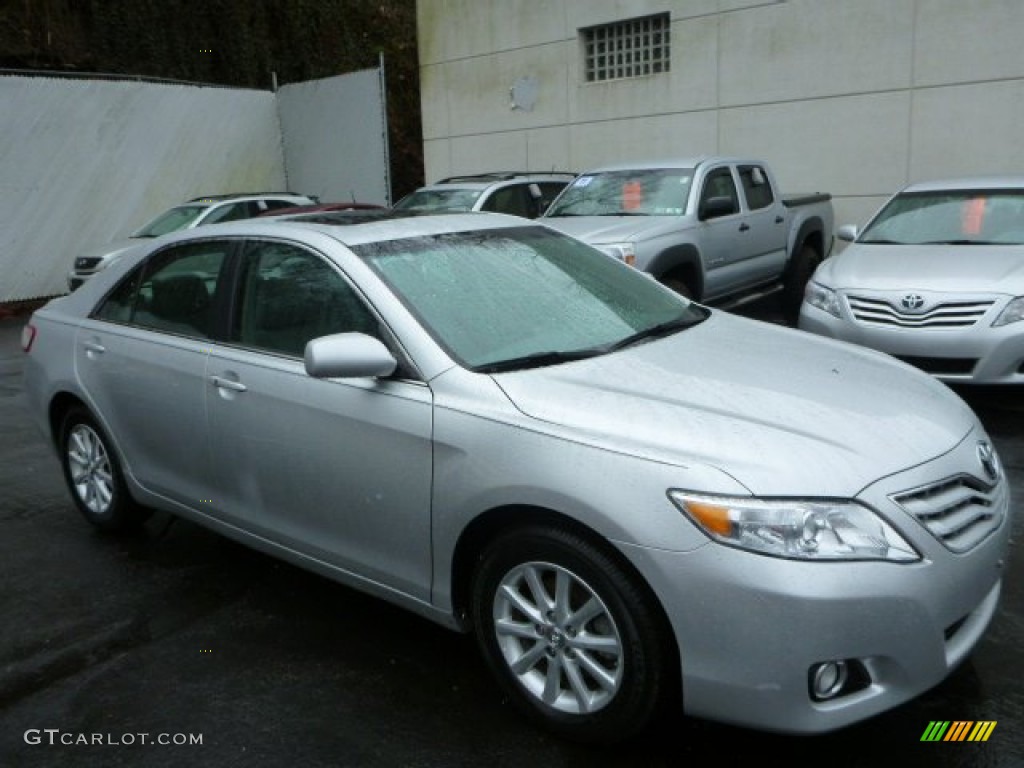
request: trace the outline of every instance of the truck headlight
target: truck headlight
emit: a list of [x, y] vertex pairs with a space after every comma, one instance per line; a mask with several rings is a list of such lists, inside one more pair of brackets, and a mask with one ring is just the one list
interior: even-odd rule
[[857, 502], [844, 500], [759, 499], [694, 495], [680, 490], [670, 490], [668, 495], [677, 507], [703, 531], [716, 541], [756, 553], [794, 559], [826, 561], [845, 560], [880, 560], [900, 562], [918, 561], [921, 557], [900, 534], [878, 515]]
[[993, 323], [993, 327], [998, 327], [1010, 324], [1024, 319], [1024, 297], [1016, 297], [1010, 301], [998, 316]]
[[636, 258], [634, 244], [626, 242], [627, 243], [621, 243], [601, 244], [597, 246], [600, 250], [610, 256], [631, 266], [635, 266]]
[[840, 317], [840, 306], [838, 296], [834, 291], [816, 282], [809, 281], [806, 286], [805, 290], [804, 301], [812, 306], [816, 307], [838, 318]]

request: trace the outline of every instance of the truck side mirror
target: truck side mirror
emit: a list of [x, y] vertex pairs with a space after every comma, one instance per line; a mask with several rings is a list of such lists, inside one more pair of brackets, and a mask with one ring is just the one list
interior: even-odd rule
[[701, 202], [698, 212], [698, 218], [702, 221], [736, 213], [736, 207], [732, 198], [728, 196], [715, 196], [708, 198]]

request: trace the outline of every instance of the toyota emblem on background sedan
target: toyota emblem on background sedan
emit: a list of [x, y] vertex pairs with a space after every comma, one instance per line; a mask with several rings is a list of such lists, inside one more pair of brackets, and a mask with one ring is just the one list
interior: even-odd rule
[[986, 475], [990, 480], [995, 481], [998, 477], [998, 470], [997, 461], [994, 449], [988, 441], [979, 441], [977, 448], [977, 454], [982, 467]]
[[924, 304], [924, 299], [920, 294], [910, 293], [902, 297], [900, 303], [903, 308], [910, 311], [919, 310]]

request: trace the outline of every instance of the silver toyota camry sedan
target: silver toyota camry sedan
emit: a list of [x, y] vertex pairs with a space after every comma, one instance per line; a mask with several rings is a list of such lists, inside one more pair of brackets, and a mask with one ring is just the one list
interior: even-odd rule
[[838, 229], [837, 237], [851, 242], [842, 253], [823, 262], [808, 284], [798, 326], [807, 331], [863, 345], [892, 354], [947, 382], [978, 384], [1024, 384], [1024, 256], [1024, 177], [959, 178], [912, 185], [894, 195], [859, 233], [852, 225]]
[[498, 685], [529, 714], [570, 739], [609, 741], [636, 735], [662, 708], [759, 729], [807, 733], [830, 731], [880, 713], [939, 684], [972, 651], [996, 613], [1011, 521], [1007, 480], [989, 439], [973, 412], [940, 382], [883, 354], [704, 308], [576, 240], [524, 219], [488, 214], [414, 216], [338, 213], [218, 225], [163, 237], [36, 312], [25, 328], [26, 390], [36, 421], [55, 446], [74, 505], [95, 527], [112, 531], [140, 524], [153, 509], [187, 518], [263, 551], [403, 606], [455, 630], [473, 632]]

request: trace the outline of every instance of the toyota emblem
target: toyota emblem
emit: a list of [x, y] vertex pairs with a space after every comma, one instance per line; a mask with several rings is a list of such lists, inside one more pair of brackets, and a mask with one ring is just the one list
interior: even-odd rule
[[977, 455], [986, 476], [993, 482], [998, 479], [998, 465], [995, 452], [991, 444], [986, 441], [979, 441], [977, 445]]
[[924, 299], [920, 294], [910, 293], [902, 297], [900, 301], [901, 306], [906, 310], [913, 311], [920, 309], [924, 304]]

